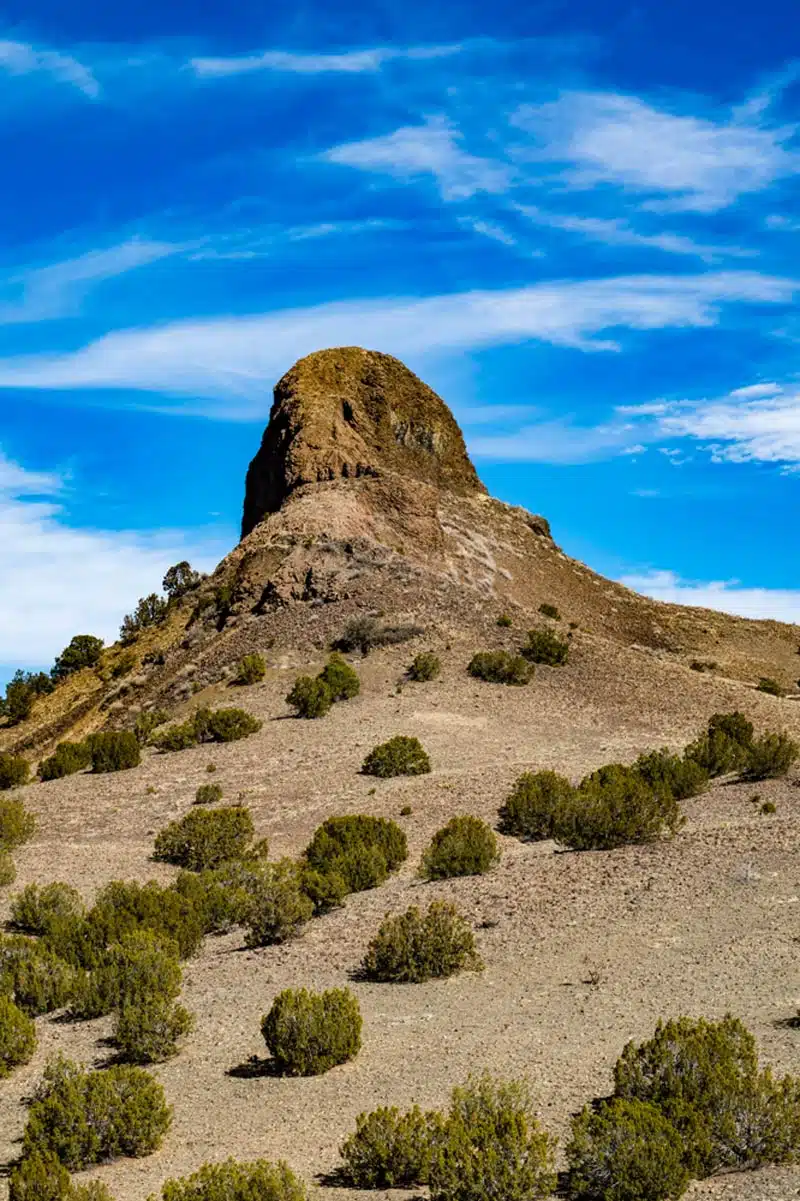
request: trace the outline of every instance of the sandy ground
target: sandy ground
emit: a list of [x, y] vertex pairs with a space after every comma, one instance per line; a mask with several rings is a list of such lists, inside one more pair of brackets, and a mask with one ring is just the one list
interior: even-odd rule
[[[704, 697], [705, 680], [671, 663], [636, 671], [634, 653], [605, 651], [603, 689], [596, 688], [597, 654], [579, 646], [568, 669], [541, 669], [528, 689], [486, 685], [465, 678], [462, 649], [447, 654], [443, 679], [394, 691], [407, 652], [379, 652], [360, 665], [364, 692], [317, 723], [287, 719], [282, 699], [294, 671], [275, 663], [265, 685], [228, 691], [224, 703], [240, 704], [266, 718], [261, 733], [239, 744], [148, 757], [138, 769], [110, 777], [80, 776], [24, 790], [40, 822], [36, 839], [18, 853], [18, 888], [29, 881], [70, 880], [88, 897], [109, 878], [170, 879], [174, 870], [150, 861], [154, 832], [186, 810], [199, 783], [219, 781], [229, 802], [240, 797], [251, 807], [258, 832], [269, 837], [273, 855], [298, 854], [321, 819], [339, 812], [369, 812], [395, 817], [407, 831], [412, 854], [400, 874], [380, 889], [351, 897], [343, 909], [309, 924], [302, 938], [283, 947], [246, 951], [239, 934], [207, 939], [203, 952], [184, 966], [184, 1001], [197, 1017], [197, 1029], [178, 1058], [155, 1069], [174, 1108], [174, 1124], [161, 1150], [149, 1158], [106, 1165], [86, 1175], [105, 1180], [119, 1201], [144, 1201], [168, 1177], [190, 1172], [209, 1159], [283, 1157], [330, 1201], [346, 1192], [324, 1182], [358, 1113], [381, 1104], [442, 1106], [452, 1086], [481, 1069], [529, 1079], [546, 1127], [563, 1139], [571, 1112], [609, 1090], [611, 1066], [627, 1040], [648, 1037], [660, 1016], [737, 1014], [755, 1032], [765, 1060], [781, 1071], [800, 1072], [800, 1032], [784, 1025], [800, 1004], [797, 964], [800, 796], [792, 780], [754, 786], [719, 786], [687, 805], [688, 825], [670, 844], [580, 855], [502, 837], [502, 861], [487, 877], [429, 885], [414, 877], [421, 853], [433, 832], [455, 813], [476, 813], [493, 821], [513, 779], [525, 768], [555, 767], [575, 778], [605, 761], [629, 760], [646, 747], [684, 743], [720, 702], [748, 707], [775, 727], [798, 728], [798, 706], [717, 681]], [[258, 1027], [276, 992], [287, 986], [327, 987], [346, 983], [357, 993], [364, 1017], [364, 1046], [357, 1059], [318, 1078], [286, 1080], [245, 1070], [250, 1057], [266, 1053]], [[353, 983], [349, 977], [385, 913], [437, 897], [453, 899], [473, 923], [486, 970], [415, 987]], [[25, 1102], [49, 1055], [59, 1050], [87, 1064], [104, 1062], [109, 1021], [71, 1024], [39, 1018], [36, 1058], [0, 1085], [0, 1160], [12, 1163], [25, 1122]], [[430, 777], [377, 782], [358, 774], [363, 755], [377, 742], [397, 732], [419, 735], [434, 761]], [[800, 1194], [800, 1168], [763, 1171], [692, 1185], [691, 1196], [732, 1201], [781, 1201]], [[764, 817], [750, 799], [755, 791], [777, 804], [777, 815]]]

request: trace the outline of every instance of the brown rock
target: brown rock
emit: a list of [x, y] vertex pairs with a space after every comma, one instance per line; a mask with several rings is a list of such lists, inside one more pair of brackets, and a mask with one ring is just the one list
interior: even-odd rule
[[486, 492], [467, 454], [461, 431], [444, 401], [396, 358], [352, 346], [316, 352], [299, 361], [276, 385], [270, 418], [260, 448], [248, 469], [241, 536], [245, 537], [266, 516], [279, 510], [289, 495], [302, 485], [330, 480], [396, 473], [461, 495]]

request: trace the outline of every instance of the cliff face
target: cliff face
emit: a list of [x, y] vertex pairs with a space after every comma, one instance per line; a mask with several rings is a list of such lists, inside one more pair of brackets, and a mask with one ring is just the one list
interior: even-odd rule
[[263, 518], [278, 511], [295, 490], [306, 484], [365, 476], [379, 477], [394, 474], [461, 495], [486, 492], [469, 460], [459, 426], [441, 398], [397, 359], [381, 353], [353, 347], [319, 351], [299, 361], [276, 385], [270, 418], [261, 445], [247, 472], [241, 537], [246, 537]]

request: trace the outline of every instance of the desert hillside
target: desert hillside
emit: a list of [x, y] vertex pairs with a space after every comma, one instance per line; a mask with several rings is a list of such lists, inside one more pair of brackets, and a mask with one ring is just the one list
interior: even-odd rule
[[[36, 835], [14, 852], [18, 878], [0, 894], [4, 919], [22, 887], [63, 879], [89, 903], [109, 880], [175, 881], [179, 868], [152, 858], [157, 831], [192, 810], [197, 788], [213, 780], [227, 804], [246, 805], [272, 859], [300, 856], [319, 825], [333, 815], [370, 814], [398, 822], [408, 838], [409, 857], [384, 884], [348, 896], [342, 906], [307, 922], [297, 939], [247, 948], [241, 927], [209, 936], [183, 966], [182, 1000], [197, 1022], [178, 1055], [151, 1068], [174, 1109], [173, 1125], [154, 1154], [100, 1164], [74, 1178], [105, 1182], [117, 1201], [146, 1201], [167, 1180], [226, 1157], [284, 1159], [325, 1200], [371, 1196], [340, 1183], [338, 1150], [361, 1112], [381, 1105], [437, 1107], [475, 1070], [529, 1079], [542, 1124], [564, 1145], [572, 1113], [612, 1090], [611, 1069], [627, 1041], [649, 1038], [659, 1018], [736, 1015], [754, 1032], [763, 1060], [782, 1073], [800, 1074], [800, 1031], [787, 1024], [797, 1011], [798, 795], [794, 773], [753, 783], [731, 773], [681, 804], [687, 820], [674, 837], [607, 850], [579, 851], [498, 832], [500, 859], [486, 874], [429, 882], [418, 877], [419, 860], [436, 831], [456, 815], [475, 815], [493, 826], [519, 774], [552, 769], [575, 783], [605, 763], [631, 764], [641, 753], [664, 747], [679, 752], [702, 732], [712, 713], [739, 710], [756, 726], [800, 738], [800, 709], [793, 698], [800, 628], [653, 602], [595, 574], [559, 550], [546, 520], [486, 495], [445, 403], [393, 358], [349, 347], [309, 356], [278, 383], [268, 430], [248, 472], [242, 540], [208, 579], [199, 580], [154, 622], [36, 700], [28, 719], [0, 727], [0, 748], [37, 764], [60, 743], [104, 730], [132, 730], [143, 714], [162, 711], [165, 725], [186, 721], [199, 708], [241, 707], [262, 723], [248, 738], [166, 751], [145, 745], [139, 766], [102, 775], [86, 770], [12, 790], [36, 818]], [[364, 1018], [361, 1053], [318, 1077], [288, 1078], [269, 1071], [259, 1025], [277, 993], [287, 988], [351, 988]], [[367, 982], [356, 971], [384, 915], [441, 899], [454, 902], [471, 926], [484, 968], [414, 985]], [[59, 1010], [36, 1018], [36, 1053], [0, 1083], [2, 1162], [10, 1168], [19, 1155], [29, 1098], [49, 1058], [58, 1051], [85, 1065], [112, 1061], [111, 1016], [76, 1022]], [[297, 719], [285, 699], [298, 675], [317, 675], [354, 620], [367, 618], [380, 634], [367, 655], [353, 645], [343, 653], [359, 676], [360, 692], [315, 720]], [[564, 665], [537, 663], [530, 683], [513, 688], [471, 676], [466, 668], [476, 651], [520, 651], [531, 628], [547, 630], [570, 651]], [[784, 1165], [692, 1183], [686, 1196], [733, 1201], [784, 1201], [800, 1192], [800, 1168]], [[417, 737], [431, 758], [426, 774], [380, 779], [360, 771], [369, 750], [397, 734]], [[429, 681], [410, 681], [407, 668], [421, 651], [436, 654], [442, 671]], [[235, 683], [237, 664], [254, 652], [264, 657], [266, 674], [255, 684]], [[772, 695], [756, 687], [767, 676], [788, 695]]]

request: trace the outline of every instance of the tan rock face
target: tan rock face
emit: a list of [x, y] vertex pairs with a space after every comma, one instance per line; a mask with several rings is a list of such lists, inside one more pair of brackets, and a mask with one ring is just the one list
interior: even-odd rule
[[443, 400], [398, 360], [382, 353], [352, 347], [323, 350], [300, 360], [276, 385], [270, 419], [259, 450], [247, 473], [242, 529], [243, 538], [268, 514], [276, 512], [292, 492], [302, 485], [329, 480], [394, 473], [462, 495], [485, 492], [466, 451], [460, 428]]

